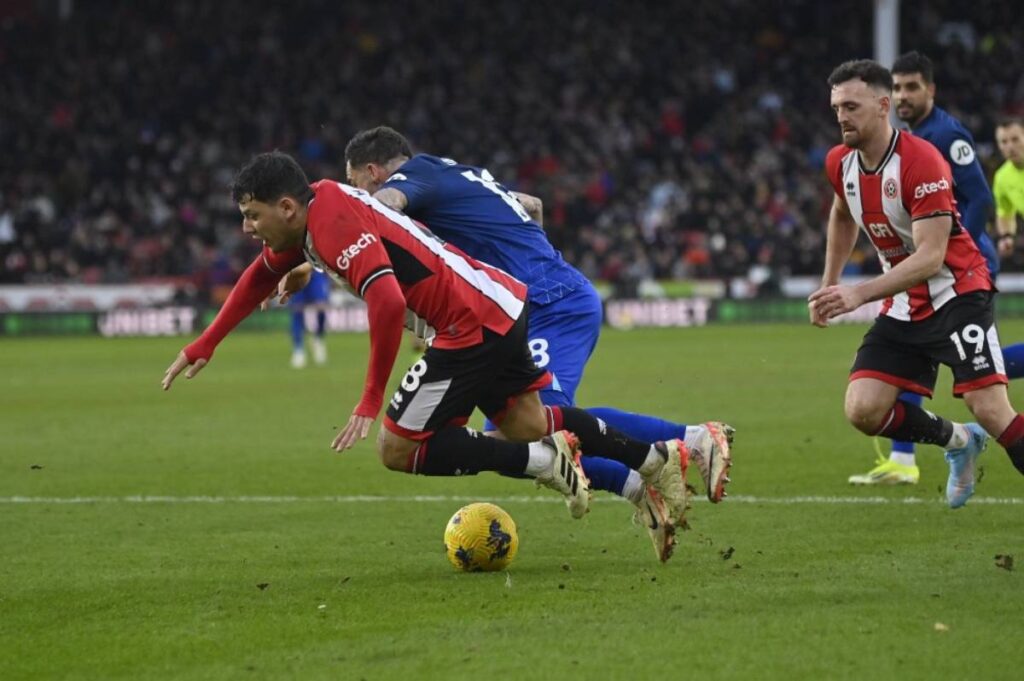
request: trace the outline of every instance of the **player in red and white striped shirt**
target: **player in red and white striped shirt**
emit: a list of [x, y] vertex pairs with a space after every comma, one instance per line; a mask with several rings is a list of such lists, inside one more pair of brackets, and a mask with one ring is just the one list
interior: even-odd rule
[[[1003, 361], [993, 317], [994, 288], [983, 256], [959, 221], [949, 166], [931, 143], [894, 129], [890, 123], [892, 77], [888, 70], [870, 59], [843, 63], [830, 75], [831, 100], [844, 140], [826, 156], [826, 173], [836, 192], [829, 220], [825, 269], [821, 288], [809, 296], [810, 322], [825, 328], [829, 320], [871, 301], [884, 299], [882, 311], [857, 352], [846, 395], [846, 416], [854, 426], [865, 433], [944, 447], [950, 470], [946, 493], [951, 508], [962, 506], [973, 493], [975, 461], [988, 442], [987, 432], [996, 433], [1017, 469], [1024, 473], [1024, 419], [1009, 403]], [[960, 424], [941, 418], [898, 398], [901, 389], [931, 396], [940, 362], [952, 368], [955, 395], [961, 396], [980, 424]], [[855, 244], [859, 227], [878, 250], [884, 274], [853, 286], [839, 285], [839, 277]]]
[[[239, 172], [232, 192], [243, 216], [243, 232], [264, 242], [264, 250], [244, 272], [212, 325], [182, 351], [164, 375], [165, 391], [185, 368], [190, 379], [209, 361], [218, 342], [275, 290], [282, 275], [307, 260], [366, 301], [370, 328], [370, 361], [362, 397], [331, 447], [341, 452], [366, 437], [382, 406], [384, 391], [399, 349], [403, 326], [434, 336], [430, 347], [405, 375], [388, 408], [376, 446], [387, 468], [428, 475], [464, 475], [490, 470], [509, 475], [532, 477], [563, 493], [574, 518], [587, 512], [590, 488], [579, 464], [578, 443], [593, 455], [616, 459], [637, 470], [665, 495], [685, 499], [683, 462], [661, 443], [651, 445], [628, 438], [578, 408], [543, 407], [536, 391], [552, 379], [534, 364], [526, 339], [526, 285], [502, 271], [480, 262], [435, 238], [421, 225], [388, 208], [363, 191], [328, 179], [311, 184], [296, 162], [284, 153], [260, 154]], [[479, 436], [463, 427], [477, 406], [496, 423], [508, 441]]]

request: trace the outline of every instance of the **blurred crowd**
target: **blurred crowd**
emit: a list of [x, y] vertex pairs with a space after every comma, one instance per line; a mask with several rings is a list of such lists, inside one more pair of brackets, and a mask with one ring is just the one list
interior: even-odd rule
[[[404, 132], [418, 150], [488, 167], [506, 185], [544, 198], [546, 228], [553, 243], [589, 277], [622, 284], [646, 279], [755, 277], [767, 293], [782, 275], [820, 274], [831, 191], [822, 174], [823, 156], [839, 137], [828, 106], [827, 74], [844, 59], [873, 56], [871, 4], [854, 0], [654, 3], [585, 1], [484, 3], [465, 1], [367, 3], [299, 0], [269, 9], [238, 1], [10, 2], [0, 15], [0, 283], [177, 281], [204, 296], [230, 285], [253, 255], [253, 241], [241, 238], [239, 216], [227, 190], [235, 169], [256, 152], [277, 148], [297, 155], [311, 177], [343, 177], [347, 137], [363, 128], [386, 123]], [[972, 128], [990, 173], [998, 163], [992, 139], [995, 118], [1024, 108], [1024, 43], [1013, 3], [904, 2], [900, 45], [921, 50], [935, 59], [939, 101]], [[850, 270], [878, 268], [872, 253], [857, 252]]]

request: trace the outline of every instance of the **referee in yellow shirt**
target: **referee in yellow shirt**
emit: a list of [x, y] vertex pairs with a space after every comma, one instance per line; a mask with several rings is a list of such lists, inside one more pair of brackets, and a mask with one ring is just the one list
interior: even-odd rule
[[997, 248], [1000, 256], [1004, 257], [1012, 253], [1017, 229], [1017, 214], [1024, 216], [1024, 120], [1017, 118], [1002, 120], [996, 127], [996, 141], [1002, 155], [1006, 160], [995, 173], [993, 183], [993, 191], [996, 207]]

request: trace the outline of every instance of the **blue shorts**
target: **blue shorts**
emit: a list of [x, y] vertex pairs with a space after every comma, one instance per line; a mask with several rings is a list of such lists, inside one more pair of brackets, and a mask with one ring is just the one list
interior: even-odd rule
[[[553, 406], [573, 406], [575, 402], [575, 393], [582, 379], [584, 368], [595, 348], [602, 327], [603, 311], [601, 297], [591, 285], [573, 292], [566, 297], [547, 305], [530, 305], [528, 321], [528, 345], [537, 366], [550, 372], [553, 377], [551, 384], [539, 392], [543, 404]], [[495, 430], [494, 424], [487, 420], [485, 430]]]
[[331, 288], [331, 282], [329, 277], [324, 273], [320, 271], [314, 270], [311, 278], [306, 287], [292, 295], [289, 299], [289, 305], [293, 308], [300, 308], [308, 305], [319, 304], [324, 304], [329, 301]]

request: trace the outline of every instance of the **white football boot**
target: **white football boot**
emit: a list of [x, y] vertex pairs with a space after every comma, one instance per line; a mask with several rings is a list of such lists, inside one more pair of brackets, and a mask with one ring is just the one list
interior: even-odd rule
[[675, 534], [677, 529], [669, 516], [665, 503], [660, 494], [650, 485], [645, 485], [645, 495], [637, 505], [634, 514], [634, 523], [643, 525], [648, 533], [659, 561], [666, 562], [672, 556], [676, 543]]
[[656, 462], [651, 461], [644, 464], [639, 471], [646, 484], [654, 488], [663, 501], [670, 519], [675, 526], [684, 526], [685, 514], [689, 507], [686, 483], [686, 473], [689, 461], [688, 448], [682, 440], [675, 440], [654, 443], [654, 447], [661, 456], [661, 460]]
[[731, 445], [735, 431], [733, 427], [720, 422], [710, 421], [699, 426], [700, 431], [686, 438], [690, 459], [698, 465], [708, 498], [712, 503], [719, 503], [726, 495], [725, 486], [730, 480], [728, 475], [731, 464]]
[[324, 365], [327, 361], [327, 348], [323, 338], [315, 337], [311, 341], [312, 354], [314, 363], [318, 365]]
[[562, 430], [544, 438], [540, 441], [553, 450], [552, 464], [548, 471], [536, 477], [537, 484], [557, 491], [564, 495], [566, 504], [573, 518], [581, 518], [588, 512], [591, 495], [589, 481], [584, 473], [580, 462], [579, 443], [577, 436], [569, 431]]

